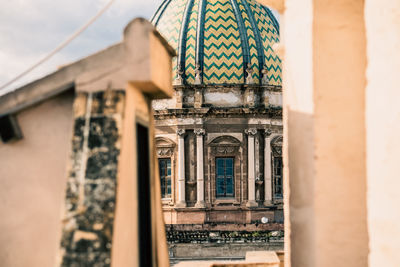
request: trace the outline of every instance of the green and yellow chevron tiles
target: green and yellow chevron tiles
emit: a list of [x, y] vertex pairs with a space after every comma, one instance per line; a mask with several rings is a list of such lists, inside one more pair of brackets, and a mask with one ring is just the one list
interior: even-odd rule
[[193, 84], [194, 83], [195, 75], [195, 69], [196, 63], [195, 59], [196, 51], [196, 37], [197, 31], [198, 9], [199, 0], [194, 0], [194, 2], [191, 14], [190, 13], [189, 23], [187, 31], [186, 44], [186, 52], [185, 56], [186, 60], [186, 69], [185, 67], [186, 80], [189, 84]]
[[248, 14], [247, 15], [246, 10], [242, 2], [243, 0], [239, 1], [238, 2], [239, 6], [244, 23], [245, 28], [246, 28], [249, 45], [250, 53], [250, 62], [252, 67], [254, 71], [252, 75], [255, 83], [259, 83], [259, 71], [260, 73], [259, 65], [258, 54], [254, 31], [252, 29]]
[[211, 0], [207, 2], [204, 26], [204, 72], [203, 81], [208, 84], [239, 83], [244, 83], [243, 62], [242, 51], [238, 25], [229, 0]]
[[[275, 85], [281, 85], [281, 61], [271, 47], [280, 40], [276, 20], [268, 9], [263, 7], [254, 0], [193, 0], [193, 7], [185, 9], [190, 0], [164, 0], [154, 17], [153, 22], [160, 32], [175, 50], [182, 50], [184, 59], [181, 63], [184, 73], [184, 81], [188, 84], [194, 84], [196, 64], [201, 67], [203, 84], [241, 84], [245, 82], [247, 64], [250, 63], [253, 72], [252, 76], [255, 83], [260, 83], [260, 67], [264, 64], [268, 70], [269, 83]], [[186, 38], [183, 47], [178, 48], [180, 38]], [[174, 75], [176, 75], [177, 61], [175, 58], [173, 64]], [[183, 17], [187, 11], [188, 23], [183, 23]], [[237, 3], [236, 12], [232, 5]], [[243, 55], [249, 49], [249, 56]], [[182, 25], [186, 25], [186, 29], [181, 29]], [[239, 34], [246, 34], [245, 38]], [[249, 48], [243, 49], [246, 45]], [[239, 12], [239, 22], [237, 18]], [[204, 15], [200, 16], [202, 11]]]
[[264, 48], [264, 57], [265, 65], [268, 71], [268, 78], [271, 84], [276, 85], [280, 85], [282, 81], [281, 76], [281, 61], [272, 48], [275, 43], [279, 42], [279, 37], [271, 19], [265, 11], [261, 6], [256, 0], [247, 0], [253, 12], [257, 22], [259, 30], [261, 28], [261, 36], [263, 40]]

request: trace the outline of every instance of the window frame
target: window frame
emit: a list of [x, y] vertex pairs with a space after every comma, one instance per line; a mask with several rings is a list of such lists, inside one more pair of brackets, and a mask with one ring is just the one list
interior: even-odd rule
[[[172, 157], [161, 157], [163, 158], [158, 158], [159, 172], [160, 182], [161, 198], [164, 200], [168, 200], [172, 199], [173, 190], [172, 189], [172, 182], [173, 184], [172, 177]], [[170, 184], [170, 192], [168, 195], [168, 184], [166, 183], [164, 192], [162, 189], [163, 188], [162, 185], [163, 185], [161, 171], [162, 173], [161, 165], [161, 161], [166, 161], [167, 164], [168, 159], [169, 161], [170, 175], [167, 175], [164, 176], [166, 181], [169, 176]], [[168, 166], [166, 163], [165, 172], [168, 174]]]
[[[233, 156], [216, 156], [214, 160], [215, 160], [215, 196], [217, 200], [224, 199], [234, 199], [235, 197], [235, 157]], [[224, 166], [224, 177], [225, 185], [224, 196], [222, 196], [218, 195], [218, 166], [217, 161], [220, 159], [231, 159], [232, 161], [231, 169], [232, 169], [231, 179], [232, 181], [232, 195], [227, 196], [226, 183], [227, 178], [226, 171], [226, 161], [224, 161], [225, 165]]]

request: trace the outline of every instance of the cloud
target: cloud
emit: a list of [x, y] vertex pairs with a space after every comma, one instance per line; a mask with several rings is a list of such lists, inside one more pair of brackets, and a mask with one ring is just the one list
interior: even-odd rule
[[[46, 0], [15, 0], [11, 1], [0, 1], [0, 84], [3, 84], [32, 65], [56, 47], [85, 23], [107, 4], [109, 0], [66, 0], [62, 1]], [[95, 52], [121, 40], [124, 26], [131, 20], [136, 17], [150, 18], [157, 7], [162, 2], [158, 0], [117, 0], [99, 19], [77, 38], [55, 56], [33, 72], [9, 87], [7, 91], [20, 86], [54, 71], [58, 66], [67, 64]]]

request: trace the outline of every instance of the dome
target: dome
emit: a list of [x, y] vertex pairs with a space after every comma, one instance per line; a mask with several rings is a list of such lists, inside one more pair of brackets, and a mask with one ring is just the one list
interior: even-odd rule
[[164, 0], [152, 18], [152, 22], [158, 30], [176, 51], [177, 56], [173, 63], [174, 79], [180, 84], [242, 84], [249, 83], [260, 84], [281, 85], [281, 61], [272, 48], [273, 44], [279, 41], [279, 24], [269, 8], [261, 5], [255, 0]]

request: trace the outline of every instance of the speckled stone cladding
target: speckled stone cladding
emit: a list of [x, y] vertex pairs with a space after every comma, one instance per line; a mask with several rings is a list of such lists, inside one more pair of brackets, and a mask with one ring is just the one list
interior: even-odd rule
[[91, 93], [78, 93], [74, 102], [74, 122], [72, 144], [72, 150], [68, 175], [65, 215], [61, 242], [62, 258], [61, 266], [110, 266], [111, 260], [111, 249], [116, 195], [118, 158], [120, 153], [120, 146], [121, 126], [125, 96], [124, 91], [114, 91], [110, 91]]

